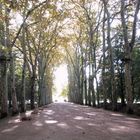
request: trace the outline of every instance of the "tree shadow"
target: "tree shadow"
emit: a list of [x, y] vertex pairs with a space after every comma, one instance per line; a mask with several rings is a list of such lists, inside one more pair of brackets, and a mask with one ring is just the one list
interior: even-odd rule
[[1, 140], [5, 139], [10, 140], [15, 140], [21, 139], [26, 140], [32, 139], [37, 140], [41, 139], [41, 140], [45, 139], [58, 140], [74, 140], [78, 139], [81, 140], [102, 139], [100, 140], [109, 139], [120, 139], [124, 140], [124, 139], [128, 140], [131, 139], [136, 140], [134, 139], [139, 139], [140, 135], [140, 119], [138, 118], [134, 118], [123, 115], [119, 113], [114, 113], [109, 111], [105, 111], [101, 109], [96, 109], [89, 107], [84, 107], [82, 106], [69, 103], [63, 103], [57, 104], [59, 103], [55, 104], [51, 104], [48, 109], [46, 108], [38, 114], [37, 115], [33, 115], [33, 119], [31, 121], [27, 121], [23, 122], [18, 121], [18, 117], [14, 117], [8, 120], [3, 123], [0, 122], [0, 138]]

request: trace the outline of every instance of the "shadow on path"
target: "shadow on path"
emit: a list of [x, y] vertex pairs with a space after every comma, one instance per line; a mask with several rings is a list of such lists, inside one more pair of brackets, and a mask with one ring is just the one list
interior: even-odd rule
[[1, 120], [0, 123], [0, 140], [139, 140], [140, 138], [140, 119], [138, 118], [133, 118], [119, 113], [107, 111], [100, 109], [95, 109], [90, 107], [78, 105], [70, 103], [56, 103], [49, 105], [49, 107], [44, 109], [40, 114], [36, 115], [34, 115], [33, 119], [30, 121], [20, 122], [18, 117], [14, 117], [7, 119]]

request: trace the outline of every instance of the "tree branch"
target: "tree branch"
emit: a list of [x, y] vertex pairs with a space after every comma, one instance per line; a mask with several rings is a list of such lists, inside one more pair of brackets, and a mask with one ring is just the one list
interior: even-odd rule
[[49, 1], [50, 0], [46, 0], [42, 2], [29, 10], [26, 15], [23, 21], [23, 22], [20, 27], [16, 35], [11, 44], [11, 48], [14, 46], [17, 39], [18, 38], [21, 31], [25, 23], [28, 18], [32, 13], [32, 12], [41, 6], [45, 3]]

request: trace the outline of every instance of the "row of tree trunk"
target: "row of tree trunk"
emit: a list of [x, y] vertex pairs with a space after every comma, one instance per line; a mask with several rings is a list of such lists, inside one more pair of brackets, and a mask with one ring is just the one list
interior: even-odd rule
[[[26, 6], [24, 7], [23, 14], [23, 23], [20, 28], [18, 32], [16, 37], [12, 41], [10, 37], [9, 26], [9, 20], [10, 10], [11, 10], [7, 5], [3, 3], [4, 4], [0, 4], [0, 13], [4, 18], [4, 20], [0, 21], [0, 75], [0, 116], [1, 118], [6, 117], [10, 112], [13, 115], [17, 114], [20, 110], [20, 112], [24, 112], [27, 110], [26, 106], [27, 106], [26, 102], [27, 102], [26, 94], [27, 92], [26, 87], [27, 89], [27, 85], [26, 81], [28, 76], [30, 82], [28, 87], [30, 91], [30, 108], [33, 109], [35, 108], [35, 102], [37, 102], [39, 106], [42, 106], [48, 104], [52, 102], [52, 90], [51, 92], [52, 85], [53, 84], [48, 81], [52, 81], [52, 78], [49, 73], [50, 73], [50, 68], [47, 68], [46, 64], [47, 60], [45, 61], [40, 59], [39, 56], [38, 52], [33, 56], [31, 45], [31, 43], [29, 40], [28, 31], [26, 25], [26, 20], [27, 16]], [[22, 70], [20, 77], [21, 77], [20, 94], [18, 99], [17, 99], [15, 75], [16, 59], [14, 53], [13, 48], [16, 44], [16, 39], [19, 38], [19, 41], [21, 45], [21, 48], [19, 47], [23, 57], [21, 62], [23, 67], [19, 68]], [[12, 112], [9, 111], [12, 106]], [[37, 72], [38, 68], [39, 70], [38, 75]], [[46, 84], [46, 83], [50, 83], [51, 84]], [[36, 46], [36, 44], [33, 45]], [[26, 52], [28, 51], [29, 53]]]
[[[85, 17], [86, 29], [82, 24], [78, 33], [76, 42], [77, 46], [74, 46], [74, 53], [69, 56], [68, 61], [69, 85], [69, 100], [76, 103], [85, 104], [91, 106], [98, 106], [98, 108], [103, 101], [103, 107], [106, 108], [109, 101], [110, 102], [113, 110], [118, 110], [117, 104], [119, 97], [123, 106], [126, 102], [127, 107], [126, 110], [129, 114], [133, 112], [133, 101], [134, 101], [132, 88], [132, 76], [131, 72], [132, 68], [132, 57], [133, 49], [135, 44], [136, 36], [136, 30], [138, 19], [138, 15], [140, 7], [140, 1], [137, 0], [133, 3], [121, 0], [120, 12], [112, 14], [109, 7], [110, 1], [102, 0], [101, 5], [102, 7], [100, 11], [97, 19], [92, 19], [89, 17], [94, 17], [94, 12], [86, 7], [86, 2], [82, 4], [79, 4], [85, 13]], [[131, 29], [131, 36], [128, 30], [129, 23], [126, 16], [127, 14], [127, 6], [133, 6], [130, 4], [134, 4], [135, 6], [133, 10], [134, 12], [132, 24]], [[115, 19], [111, 16], [114, 15], [120, 16], [121, 30], [120, 32], [112, 28], [112, 21]], [[119, 46], [117, 49], [118, 41], [123, 54], [122, 58], [117, 57], [117, 63], [115, 59], [116, 49], [119, 50]], [[100, 59], [97, 54], [100, 46], [102, 46], [101, 50], [102, 54], [100, 52]], [[87, 39], [83, 41], [82, 34], [86, 35]], [[118, 89], [122, 93], [116, 94]], [[120, 82], [116, 81], [117, 76]], [[112, 37], [112, 34], [115, 34], [116, 31], [116, 35]], [[116, 38], [121, 35], [120, 39]]]

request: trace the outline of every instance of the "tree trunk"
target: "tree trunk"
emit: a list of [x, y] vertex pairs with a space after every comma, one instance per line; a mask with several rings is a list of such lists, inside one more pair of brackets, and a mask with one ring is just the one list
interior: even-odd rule
[[140, 3], [140, 1], [138, 0], [137, 0], [136, 4], [136, 8], [134, 16], [132, 31], [132, 35], [131, 42], [129, 42], [128, 35], [127, 23], [125, 19], [125, 1], [121, 0], [121, 19], [123, 32], [124, 40], [124, 57], [125, 69], [124, 67], [125, 71], [125, 88], [127, 103], [127, 113], [133, 113], [133, 106], [132, 108], [133, 103], [133, 99], [132, 84], [131, 67], [132, 53], [133, 48], [134, 46], [136, 35], [136, 28], [137, 18], [138, 20], [137, 16], [139, 11]]
[[[26, 92], [26, 62], [27, 64], [26, 60], [27, 62], [26, 57], [26, 50], [25, 35], [25, 22], [23, 27], [22, 34], [22, 39], [21, 43], [23, 52], [23, 63], [22, 72], [22, 76], [21, 91], [21, 112], [26, 112], [25, 96]], [[23, 15], [23, 20], [24, 18], [24, 13]]]
[[110, 67], [110, 74], [111, 86], [112, 100], [112, 110], [115, 110], [113, 111], [117, 110], [117, 99], [115, 89], [115, 82], [114, 73], [114, 69], [113, 54], [111, 40], [111, 34], [110, 36], [111, 31], [110, 18], [110, 14], [107, 8], [107, 2], [104, 0], [103, 1], [104, 5], [104, 9], [107, 16], [107, 43], [109, 51], [109, 55]]
[[38, 69], [39, 81], [39, 88], [38, 92], [39, 98], [39, 106], [41, 106], [45, 105], [45, 93], [43, 89], [45, 85], [44, 86], [45, 82], [44, 84], [45, 80], [45, 77], [46, 79], [45, 74], [46, 67], [47, 63], [46, 65], [47, 62], [44, 62], [43, 57], [41, 58], [40, 56], [38, 66], [39, 71]]
[[14, 63], [14, 59], [12, 56], [10, 64], [10, 90], [12, 101], [12, 115], [14, 115], [18, 113], [18, 108], [17, 99], [15, 87], [15, 68], [14, 70], [15, 66]]
[[96, 83], [96, 87], [97, 99], [97, 106], [99, 109], [100, 105], [100, 100], [99, 95], [98, 82], [96, 75], [95, 77]]
[[87, 79], [85, 75], [84, 83], [84, 87], [85, 99], [85, 105], [88, 105], [88, 101], [87, 92]]
[[[35, 81], [36, 77], [35, 74], [33, 74], [30, 80], [30, 87], [31, 101], [31, 109], [34, 109], [35, 107], [35, 103], [34, 105], [35, 99]], [[34, 72], [33, 71], [33, 73], [34, 73]]]
[[[133, 113], [133, 107], [132, 109], [133, 102], [132, 87], [131, 71], [131, 62], [129, 61], [125, 63], [125, 87], [127, 102], [127, 113]], [[129, 58], [131, 61], [131, 57], [126, 57]]]
[[[7, 116], [8, 114], [8, 92], [7, 77], [7, 53], [1, 49], [0, 50], [0, 86], [1, 102], [1, 115], [0, 117], [3, 118]], [[1, 35], [2, 35], [4, 36], [0, 36], [0, 42], [1, 40], [0, 45], [1, 45], [5, 47], [6, 50], [8, 46], [7, 37], [7, 24], [6, 19], [4, 23], [0, 23], [0, 31]], [[2, 10], [1, 10], [3, 6], [4, 5], [0, 4], [0, 13], [2, 16]], [[5, 5], [4, 9], [5, 7], [5, 15], [4, 15], [6, 18], [7, 9]]]
[[107, 98], [106, 85], [106, 78], [105, 71], [106, 63], [106, 59], [105, 52], [106, 48], [105, 43], [106, 45], [105, 36], [105, 12], [104, 10], [103, 24], [102, 31], [103, 29], [103, 62], [102, 73], [102, 77], [103, 91], [103, 95], [104, 109], [108, 108], [107, 107]]
[[7, 65], [6, 61], [7, 60], [3, 61], [0, 60], [1, 61], [0, 64], [1, 68], [0, 66], [0, 75], [1, 73], [0, 82], [0, 86], [1, 100], [1, 118], [3, 118], [7, 116], [8, 114], [8, 105], [7, 90], [7, 86], [8, 88], [7, 83]]
[[[85, 55], [84, 66], [83, 70], [84, 74], [84, 89], [85, 101], [85, 105], [88, 105], [88, 101], [87, 92], [87, 82], [86, 69], [86, 61], [87, 53], [85, 51]], [[86, 48], [87, 50], [87, 47]]]
[[25, 99], [26, 88], [25, 90], [26, 84], [26, 76], [25, 78], [26, 70], [26, 59], [24, 56], [24, 61], [22, 69], [22, 77], [21, 90], [21, 112], [26, 112], [26, 108]]
[[88, 105], [91, 106], [91, 82], [90, 77], [89, 75], [88, 84], [89, 84], [88, 87]]
[[119, 75], [120, 79], [120, 83], [121, 97], [121, 105], [124, 106], [125, 104], [125, 96], [124, 89], [124, 85], [123, 78], [124, 80], [123, 74], [123, 70], [122, 67], [119, 73], [120, 77]]
[[[92, 97], [92, 106], [95, 107], [96, 107], [96, 102], [95, 91], [94, 86], [95, 72], [95, 62], [92, 58], [92, 61], [94, 61], [94, 64], [92, 64], [92, 72], [91, 83]], [[92, 54], [91, 53], [91, 55], [92, 55]]]
[[83, 92], [84, 87], [83, 89], [84, 83], [84, 60], [83, 51], [81, 47], [81, 56], [82, 54], [81, 58], [82, 56], [81, 61], [81, 85], [80, 86], [81, 92], [80, 92], [82, 96], [81, 99], [82, 97], [81, 101], [82, 99], [82, 105], [84, 103], [83, 100], [84, 90]]

